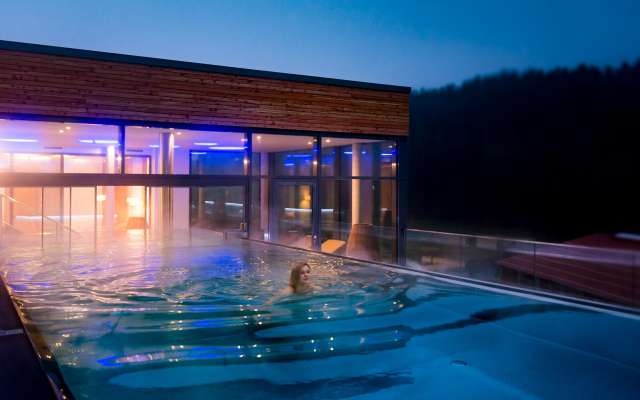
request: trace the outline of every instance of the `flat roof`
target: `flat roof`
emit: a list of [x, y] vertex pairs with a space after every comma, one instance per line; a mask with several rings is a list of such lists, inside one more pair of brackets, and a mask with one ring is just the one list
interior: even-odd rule
[[366, 89], [407, 93], [411, 91], [409, 87], [338, 79], [286, 73], [222, 66], [199, 63], [113, 53], [28, 43], [0, 40], [0, 49], [6, 50], [69, 57], [151, 66], [171, 68], [195, 71], [280, 80]]

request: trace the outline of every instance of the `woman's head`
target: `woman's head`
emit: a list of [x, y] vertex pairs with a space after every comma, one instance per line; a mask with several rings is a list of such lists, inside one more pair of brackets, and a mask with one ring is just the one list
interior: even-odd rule
[[305, 262], [297, 263], [291, 270], [289, 284], [292, 289], [296, 292], [300, 287], [309, 286], [309, 277], [311, 270], [309, 264]]

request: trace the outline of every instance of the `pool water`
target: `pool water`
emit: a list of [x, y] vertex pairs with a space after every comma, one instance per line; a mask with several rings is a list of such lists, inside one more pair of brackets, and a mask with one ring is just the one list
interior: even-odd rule
[[[27, 328], [46, 345], [43, 356], [55, 360], [69, 388], [77, 399], [265, 399], [392, 399], [463, 398], [486, 399], [528, 398], [597, 399], [640, 399], [640, 323], [638, 319], [437, 280], [424, 275], [258, 243], [239, 240], [221, 241], [211, 246], [183, 246], [122, 244], [95, 251], [91, 248], [61, 251], [5, 250], [0, 257], [2, 271], [27, 319]], [[289, 268], [297, 261], [309, 261], [317, 293], [301, 296], [282, 296], [278, 293], [287, 286]]]

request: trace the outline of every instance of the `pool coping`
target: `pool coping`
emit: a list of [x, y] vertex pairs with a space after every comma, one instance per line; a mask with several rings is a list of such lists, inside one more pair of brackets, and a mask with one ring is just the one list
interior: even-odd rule
[[[34, 342], [21, 317], [14, 299], [2, 276], [0, 276], [0, 321], [0, 359], [5, 360], [4, 366], [0, 368], [0, 391], [6, 398], [15, 399], [73, 399], [73, 396], [68, 389], [58, 388], [47, 372], [42, 361], [41, 355], [37, 351]], [[56, 379], [66, 388], [61, 375], [56, 373]]]

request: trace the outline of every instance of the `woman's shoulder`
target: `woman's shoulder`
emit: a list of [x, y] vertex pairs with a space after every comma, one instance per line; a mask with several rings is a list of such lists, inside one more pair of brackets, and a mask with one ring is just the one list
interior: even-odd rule
[[270, 304], [271, 304], [275, 303], [292, 295], [294, 292], [290, 286], [288, 286], [282, 289], [281, 289], [277, 292], [265, 303]]

